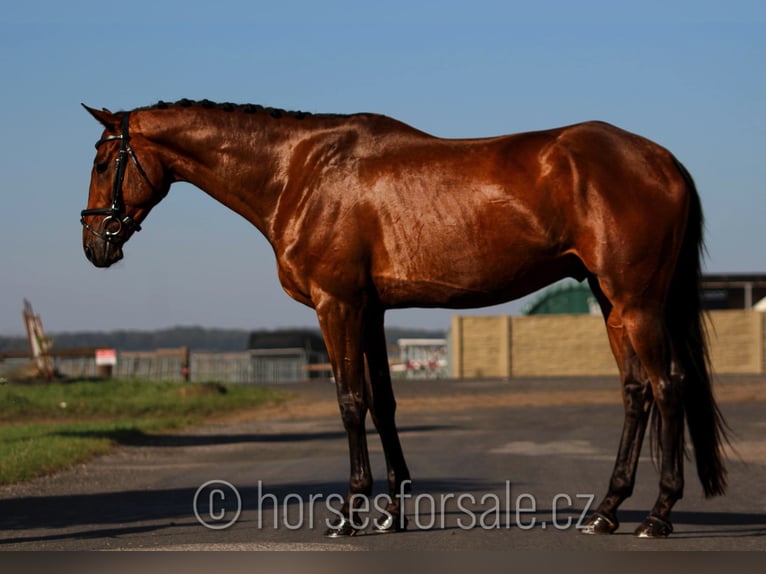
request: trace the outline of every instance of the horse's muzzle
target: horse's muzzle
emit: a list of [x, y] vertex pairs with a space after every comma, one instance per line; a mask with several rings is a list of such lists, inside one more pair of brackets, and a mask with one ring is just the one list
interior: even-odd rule
[[113, 242], [105, 241], [98, 238], [90, 237], [84, 241], [83, 246], [85, 255], [90, 262], [95, 266], [101, 268], [105, 268], [109, 267], [123, 258], [124, 254], [121, 246]]

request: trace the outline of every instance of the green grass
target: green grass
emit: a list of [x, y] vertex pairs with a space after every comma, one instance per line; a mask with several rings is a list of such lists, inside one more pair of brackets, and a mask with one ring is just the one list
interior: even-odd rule
[[213, 383], [165, 383], [131, 380], [20, 385], [0, 384], [0, 485], [18, 482], [65, 468], [106, 452], [117, 444], [138, 444], [150, 434], [175, 430], [199, 423], [212, 416], [287, 400], [287, 394], [260, 387], [241, 385], [226, 386]]

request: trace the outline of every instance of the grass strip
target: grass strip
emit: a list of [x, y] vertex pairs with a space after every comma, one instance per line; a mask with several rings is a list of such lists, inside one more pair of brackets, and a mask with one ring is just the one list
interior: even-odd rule
[[257, 386], [210, 383], [165, 383], [131, 380], [111, 380], [21, 385], [7, 384], [0, 386], [0, 485], [19, 482], [66, 468], [108, 451], [118, 444], [142, 444], [149, 434], [176, 430], [203, 422], [208, 417], [238, 410], [279, 403], [287, 399], [288, 394]]

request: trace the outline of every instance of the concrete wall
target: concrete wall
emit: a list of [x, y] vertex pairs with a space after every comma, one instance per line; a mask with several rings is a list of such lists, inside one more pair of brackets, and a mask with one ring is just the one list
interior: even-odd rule
[[[618, 372], [609, 344], [602, 317], [588, 315], [537, 315], [533, 316], [453, 316], [450, 331], [450, 375], [457, 378], [493, 378], [561, 376], [616, 376]], [[766, 314], [753, 311], [727, 311], [714, 311], [709, 314], [709, 331], [711, 358], [714, 372], [722, 374], [766, 374]]]

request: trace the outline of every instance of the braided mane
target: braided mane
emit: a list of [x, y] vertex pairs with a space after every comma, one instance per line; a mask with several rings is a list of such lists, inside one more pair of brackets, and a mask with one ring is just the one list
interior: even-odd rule
[[160, 101], [155, 104], [136, 109], [136, 111], [166, 109], [173, 107], [186, 107], [186, 108], [198, 106], [208, 109], [216, 109], [228, 112], [236, 112], [250, 114], [265, 114], [275, 118], [290, 117], [298, 119], [303, 119], [308, 117], [335, 118], [350, 117], [357, 114], [314, 114], [309, 112], [299, 111], [290, 111], [278, 108], [268, 107], [255, 104], [237, 104], [226, 102], [220, 103], [205, 99], [197, 101], [184, 98], [175, 102], [170, 102]]

